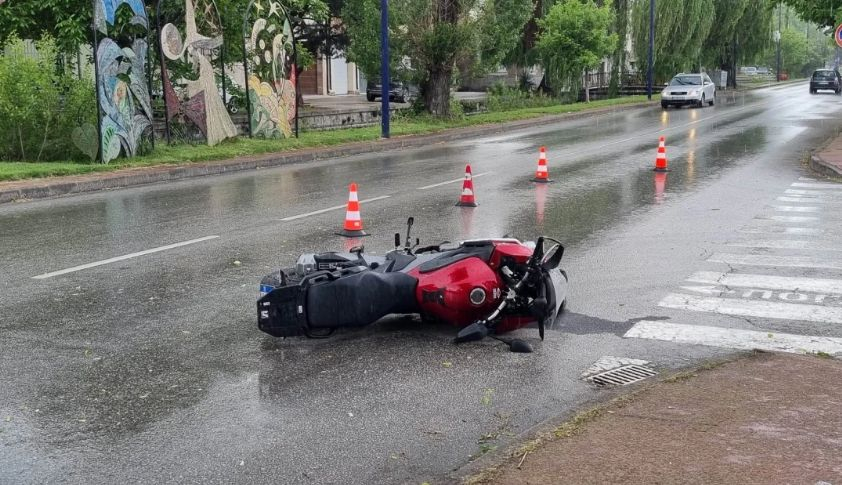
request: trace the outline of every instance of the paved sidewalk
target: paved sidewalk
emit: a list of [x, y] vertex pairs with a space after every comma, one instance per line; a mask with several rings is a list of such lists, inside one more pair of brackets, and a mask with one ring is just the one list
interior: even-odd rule
[[709, 370], [702, 370], [652, 385], [626, 399], [621, 399], [588, 414], [576, 423], [563, 425], [523, 458], [524, 451], [517, 452], [494, 473], [487, 473], [484, 479], [475, 476], [471, 483], [521, 484], [651, 484], [656, 483], [695, 484], [731, 483], [748, 484], [842, 484], [842, 361], [822, 357], [759, 353]]

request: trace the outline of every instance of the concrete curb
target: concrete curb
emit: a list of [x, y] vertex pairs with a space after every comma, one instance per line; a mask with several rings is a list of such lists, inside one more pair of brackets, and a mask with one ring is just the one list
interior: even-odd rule
[[827, 162], [818, 154], [811, 155], [809, 165], [811, 170], [825, 176], [836, 177], [842, 176], [842, 168]]
[[551, 124], [566, 120], [592, 117], [610, 112], [634, 110], [654, 106], [654, 102], [642, 102], [564, 114], [463, 128], [450, 129], [442, 132], [425, 135], [412, 135], [366, 142], [354, 142], [333, 147], [306, 149], [252, 156], [220, 161], [123, 169], [112, 172], [57, 177], [0, 183], [0, 203], [38, 199], [179, 180], [186, 178], [219, 174], [270, 167], [398, 149], [416, 147], [479, 136], [510, 132], [525, 128]]

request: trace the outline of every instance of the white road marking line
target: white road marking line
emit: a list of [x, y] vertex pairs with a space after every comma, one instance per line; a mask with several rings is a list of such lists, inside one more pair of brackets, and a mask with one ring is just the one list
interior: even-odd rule
[[171, 244], [150, 249], [120, 256], [73, 267], [53, 272], [43, 274], [31, 277], [34, 279], [43, 279], [79, 271], [95, 267], [125, 260], [145, 255], [180, 247], [193, 244], [218, 238], [218, 235], [213, 235], [187, 241]]
[[669, 308], [736, 316], [791, 320], [838, 324], [842, 322], [842, 307], [828, 307], [819, 305], [742, 299], [712, 297], [670, 293], [659, 302], [659, 306]]
[[774, 216], [771, 216], [771, 220], [783, 222], [792, 222], [796, 223], [807, 222], [813, 222], [821, 220], [817, 217], [809, 216], [783, 216], [778, 215]]
[[714, 262], [725, 263], [731, 265], [766, 266], [781, 267], [821, 268], [834, 269], [842, 269], [842, 261], [833, 261], [805, 256], [781, 256], [742, 254], [714, 253], [707, 261]]
[[[279, 220], [283, 222], [286, 222], [324, 213], [345, 208], [347, 207], [347, 204], [342, 204], [344, 205], [335, 206], [311, 212], [287, 217]], [[390, 196], [387, 195], [363, 200], [359, 201], [360, 204], [365, 203], [386, 199], [392, 197]]]
[[785, 192], [786, 194], [795, 195], [830, 195], [828, 192], [813, 190], [786, 189]]
[[[425, 190], [445, 185], [465, 181], [464, 175], [463, 177], [456, 179], [443, 182], [422, 187], [418, 187], [417, 190]], [[472, 179], [484, 176], [494, 172], [484, 172], [482, 173], [472, 175]]]
[[842, 251], [842, 246], [838, 242], [801, 240], [761, 240], [757, 241], [741, 241], [729, 243], [729, 246], [756, 248], [788, 249], [807, 250], [832, 251]]
[[822, 229], [809, 228], [793, 227], [785, 227], [783, 233], [787, 234], [798, 235], [809, 235], [820, 234], [826, 232]]
[[687, 281], [704, 284], [718, 285], [727, 287], [754, 288], [788, 291], [802, 291], [820, 293], [842, 294], [842, 280], [835, 279], [813, 278], [763, 275], [701, 271], [695, 273], [688, 277]]
[[782, 197], [777, 197], [777, 201], [785, 202], [808, 203], [821, 204], [827, 202], [825, 199], [820, 199], [816, 197], [794, 196], [780, 196]]
[[810, 228], [792, 227], [770, 226], [772, 227], [751, 228], [741, 229], [737, 230], [742, 233], [753, 234], [786, 234], [795, 236], [798, 235], [814, 235], [821, 234], [825, 232], [823, 229]]
[[740, 329], [731, 329], [720, 327], [693, 325], [685, 325], [668, 322], [643, 320], [634, 325], [623, 337], [628, 338], [636, 338], [666, 341], [684, 344], [703, 345], [717, 347], [750, 350], [754, 349], [795, 353], [816, 353], [821, 352], [833, 355], [842, 354], [842, 338], [764, 332]]
[[809, 189], [821, 189], [842, 190], [842, 184], [822, 183], [801, 183], [797, 182], [790, 185], [793, 187]]
[[821, 207], [813, 206], [772, 206], [776, 211], [787, 212], [799, 212], [812, 213], [821, 211]]

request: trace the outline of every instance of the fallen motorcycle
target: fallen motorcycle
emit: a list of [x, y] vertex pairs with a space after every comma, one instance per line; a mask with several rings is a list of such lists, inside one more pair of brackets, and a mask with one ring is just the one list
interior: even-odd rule
[[273, 336], [285, 337], [302, 335], [313, 338], [325, 338], [338, 328], [366, 326], [390, 314], [420, 314], [424, 320], [443, 321], [462, 328], [455, 339], [456, 343], [478, 340], [490, 336], [507, 343], [513, 352], [532, 352], [531, 346], [523, 340], [506, 340], [495, 336], [536, 323], [543, 341], [546, 324], [553, 322], [566, 303], [568, 280], [566, 273], [558, 268], [564, 249], [561, 243], [549, 237], [540, 237], [533, 243], [507, 238], [468, 240], [448, 249], [448, 242], [419, 248], [418, 238], [413, 248], [410, 236], [414, 218], [409, 218], [404, 248], [399, 234], [395, 234], [395, 249], [382, 256], [366, 255], [362, 246], [353, 248], [347, 253], [302, 254], [294, 267], [275, 271], [262, 279], [260, 286], [261, 296], [257, 303], [259, 329]]

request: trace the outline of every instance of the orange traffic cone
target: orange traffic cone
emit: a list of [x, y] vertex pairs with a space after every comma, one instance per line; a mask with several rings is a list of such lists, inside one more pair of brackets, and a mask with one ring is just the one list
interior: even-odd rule
[[477, 207], [472, 180], [472, 174], [470, 164], [466, 165], [465, 174], [461, 196], [459, 202], [455, 205], [465, 207]]
[[659, 143], [654, 171], [663, 172], [668, 171], [668, 163], [666, 155], [665, 146], [665, 137], [660, 135]]
[[545, 183], [551, 182], [548, 172], [546, 150], [543, 145], [540, 149], [538, 164], [535, 176], [533, 180], [534, 182]]
[[336, 234], [347, 237], [353, 237], [368, 236], [362, 229], [363, 227], [360, 212], [358, 195], [356, 183], [351, 183], [349, 196], [343, 230]]

